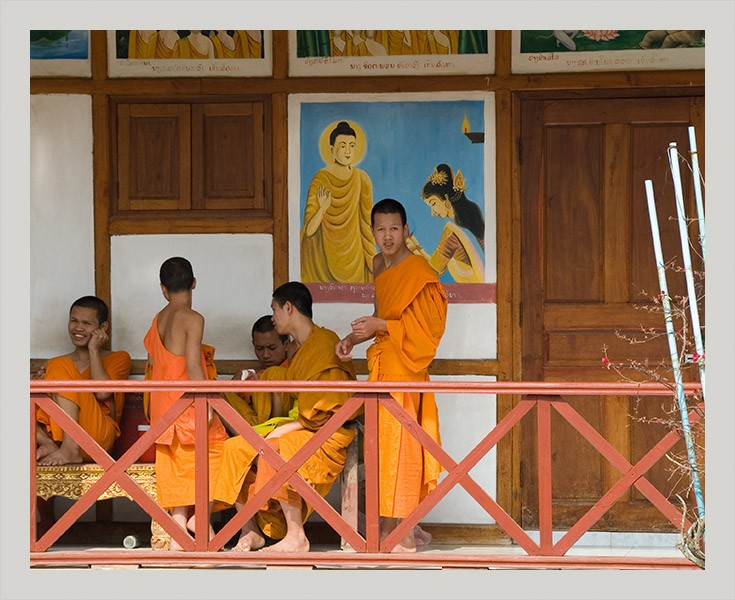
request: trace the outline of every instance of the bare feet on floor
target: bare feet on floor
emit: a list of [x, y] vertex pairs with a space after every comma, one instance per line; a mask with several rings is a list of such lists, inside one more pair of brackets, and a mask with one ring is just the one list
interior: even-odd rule
[[258, 530], [248, 524], [247, 524], [242, 528], [240, 537], [236, 545], [232, 549], [233, 552], [245, 552], [257, 550], [265, 546], [265, 540]]
[[430, 544], [432, 539], [432, 535], [428, 532], [422, 529], [419, 524], [414, 527], [414, 535], [416, 546], [426, 546]]
[[[187, 529], [192, 535], [196, 535], [196, 522], [195, 515], [192, 515], [187, 522]], [[214, 535], [214, 531], [212, 526], [210, 522], [209, 529], [209, 538], [210, 542]]]
[[44, 456], [37, 460], [37, 464], [45, 466], [57, 466], [69, 464], [79, 464], [83, 462], [83, 458], [78, 450], [74, 451], [67, 449], [62, 446]]
[[36, 455], [37, 461], [57, 451], [59, 448], [53, 441], [49, 439], [48, 441], [39, 443], [37, 447], [37, 451]]
[[[413, 553], [417, 552], [417, 546], [418, 542], [414, 534], [415, 528], [414, 528], [397, 544], [392, 548], [391, 553]], [[385, 518], [381, 518], [380, 531], [380, 538], [382, 542], [395, 528], [397, 521]]]
[[297, 535], [288, 536], [288, 535], [277, 543], [265, 549], [266, 551], [281, 552], [308, 552], [310, 548], [310, 544], [308, 540], [305, 536]]

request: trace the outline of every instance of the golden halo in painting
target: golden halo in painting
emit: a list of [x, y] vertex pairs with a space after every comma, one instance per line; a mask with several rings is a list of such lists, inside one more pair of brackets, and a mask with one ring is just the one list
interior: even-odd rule
[[357, 165], [365, 155], [367, 143], [366, 135], [360, 125], [353, 121], [345, 119], [340, 119], [327, 126], [323, 131], [320, 138], [319, 145], [321, 156], [326, 165], [332, 164], [333, 158], [330, 149], [329, 137], [331, 133], [335, 128], [339, 122], [343, 121], [347, 122], [352, 129], [356, 132], [356, 143], [354, 157], [352, 165]]

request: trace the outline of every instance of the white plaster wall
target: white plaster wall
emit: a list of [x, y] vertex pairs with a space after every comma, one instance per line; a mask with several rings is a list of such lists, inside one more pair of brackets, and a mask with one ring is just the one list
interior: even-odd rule
[[30, 351], [32, 357], [47, 357], [68, 352], [69, 342], [66, 328], [69, 306], [79, 297], [94, 293], [92, 131], [91, 97], [84, 95], [31, 95], [30, 100], [30, 337]]
[[111, 241], [111, 295], [114, 314], [112, 330], [115, 348], [127, 350], [133, 358], [146, 358], [143, 340], [154, 316], [166, 304], [159, 286], [159, 268], [168, 257], [183, 256], [191, 262], [197, 282], [193, 295], [193, 308], [205, 317], [204, 342], [216, 347], [216, 359], [255, 358], [250, 337], [252, 322], [262, 315], [272, 313], [270, 308], [273, 280], [272, 236], [268, 234], [170, 234], [156, 235], [114, 236]]
[[[462, 394], [436, 394], [436, 400], [439, 413], [440, 433], [442, 440], [442, 447], [458, 464], [489, 433], [496, 423], [496, 395]], [[494, 519], [458, 484], [422, 519], [427, 523], [466, 524], [481, 524], [494, 523]], [[496, 449], [494, 448], [469, 471], [470, 477], [488, 494], [496, 500]], [[442, 376], [431, 376], [433, 381], [495, 381], [495, 377], [463, 376], [448, 377]], [[440, 481], [448, 474], [443, 471]]]
[[[435, 358], [444, 359], [493, 359], [497, 357], [497, 304], [449, 304], [448, 308], [446, 329]], [[333, 304], [317, 303], [314, 307], [314, 319], [317, 324], [332, 329], [342, 338], [349, 333], [351, 321], [361, 316], [373, 314], [374, 308], [372, 304], [337, 303]], [[364, 358], [370, 342], [365, 342], [354, 349], [353, 354], [354, 358]]]

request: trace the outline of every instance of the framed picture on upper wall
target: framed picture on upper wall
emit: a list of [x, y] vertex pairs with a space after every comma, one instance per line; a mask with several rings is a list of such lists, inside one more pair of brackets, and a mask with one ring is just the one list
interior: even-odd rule
[[494, 57], [495, 41], [494, 31], [478, 30], [290, 30], [289, 35], [289, 75], [294, 76], [355, 76], [481, 74], [493, 74], [495, 65]]
[[375, 202], [387, 197], [399, 200], [406, 209], [410, 236], [406, 243], [412, 251], [425, 257], [444, 285], [450, 303], [494, 303], [496, 287], [495, 184], [495, 121], [494, 94], [483, 92], [438, 92], [434, 93], [364, 94], [297, 94], [289, 97], [289, 248], [289, 271], [291, 279], [302, 281], [310, 288], [315, 302], [373, 303], [373, 258], [377, 251], [372, 232], [371, 211]]
[[44, 76], [91, 77], [91, 70], [89, 36], [89, 30], [30, 30], [30, 76]]
[[266, 77], [272, 74], [271, 31], [267, 30], [116, 30], [108, 32], [108, 73], [110, 77]]
[[705, 68], [705, 30], [513, 30], [512, 35], [512, 73], [586, 72], [591, 71], [703, 69]]

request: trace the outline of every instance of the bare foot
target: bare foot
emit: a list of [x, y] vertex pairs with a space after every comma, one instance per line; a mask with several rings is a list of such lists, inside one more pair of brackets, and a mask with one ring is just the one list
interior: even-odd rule
[[257, 550], [265, 546], [265, 539], [250, 523], [246, 523], [241, 530], [241, 534], [235, 547], [233, 547], [231, 551], [236, 552], [245, 552]]
[[172, 537], [169, 544], [168, 550], [171, 551], [183, 551], [183, 547]]
[[391, 551], [391, 553], [413, 553], [417, 552], [417, 543], [414, 534], [413, 530], [403, 538]]
[[422, 529], [419, 524], [414, 527], [414, 535], [416, 546], [425, 546], [430, 544], [432, 539], [432, 535], [428, 532]]
[[287, 535], [282, 540], [266, 549], [267, 551], [282, 552], [308, 552], [310, 548], [310, 544], [307, 538], [302, 535], [295, 535], [291, 536]]
[[[195, 515], [192, 515], [187, 522], [187, 527], [188, 531], [195, 535], [196, 529], [195, 530], [196, 524]], [[209, 538], [210, 542], [214, 535], [214, 531], [212, 526], [210, 522], [209, 527]]]
[[40, 442], [37, 447], [37, 451], [36, 455], [37, 461], [49, 455], [58, 450], [59, 446], [56, 445], [53, 441], [49, 439], [48, 441]]
[[79, 464], [83, 462], [83, 459], [79, 450], [73, 451], [60, 447], [37, 461], [39, 465], [48, 466], [56, 466], [70, 464]]

